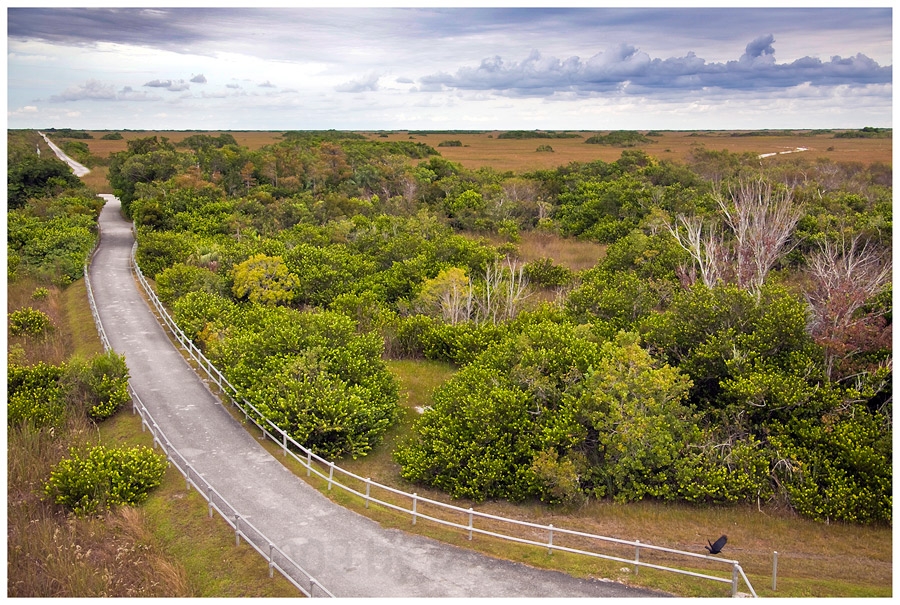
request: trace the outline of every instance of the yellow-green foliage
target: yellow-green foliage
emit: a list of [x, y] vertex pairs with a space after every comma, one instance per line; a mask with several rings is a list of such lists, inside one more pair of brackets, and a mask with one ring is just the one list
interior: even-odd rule
[[65, 411], [64, 391], [59, 383], [65, 372], [65, 365], [55, 366], [41, 362], [31, 366], [9, 364], [7, 370], [8, 385], [7, 422], [11, 427], [26, 421], [37, 427], [59, 425]]
[[233, 273], [234, 284], [232, 289], [235, 296], [239, 298], [247, 298], [250, 302], [268, 305], [273, 305], [290, 302], [294, 296], [294, 289], [298, 287], [300, 282], [297, 276], [290, 272], [280, 256], [268, 256], [264, 254], [256, 254], [236, 266]]
[[30, 307], [26, 307], [13, 312], [8, 315], [10, 334], [14, 336], [25, 335], [38, 335], [43, 333], [53, 327], [50, 317], [45, 313]]
[[71, 449], [69, 458], [63, 460], [55, 466], [45, 487], [45, 493], [54, 503], [66, 506], [79, 515], [91, 514], [121, 504], [139, 504], [145, 500], [149, 491], [161, 483], [167, 464], [165, 456], [154, 453], [152, 449], [146, 447], [110, 448], [100, 445], [86, 450]]

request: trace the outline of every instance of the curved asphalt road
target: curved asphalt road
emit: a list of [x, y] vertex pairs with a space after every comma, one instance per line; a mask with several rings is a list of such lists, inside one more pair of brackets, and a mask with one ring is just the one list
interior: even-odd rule
[[89, 270], [99, 314], [113, 349], [126, 357], [132, 385], [174, 447], [251, 523], [337, 597], [627, 597], [664, 595], [611, 582], [580, 580], [558, 572], [540, 570], [493, 558], [397, 530], [384, 529], [374, 522], [331, 502], [279, 463], [224, 409], [172, 345], [140, 295], [129, 264], [133, 238], [130, 224], [121, 217], [119, 199], [105, 194], [107, 202], [100, 216], [102, 238]]

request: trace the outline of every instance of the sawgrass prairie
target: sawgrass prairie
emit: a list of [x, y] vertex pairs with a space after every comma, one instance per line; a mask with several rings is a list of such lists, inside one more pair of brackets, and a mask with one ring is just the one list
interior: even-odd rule
[[[835, 138], [835, 132], [792, 131], [774, 131], [639, 131], [652, 141], [633, 146], [658, 159], [686, 163], [695, 149], [738, 153], [777, 154], [761, 159], [767, 162], [785, 161], [802, 155], [811, 160], [823, 158], [836, 162], [856, 162], [866, 165], [877, 163], [892, 164], [892, 138]], [[566, 138], [501, 138], [503, 130], [479, 132], [429, 131], [359, 131], [370, 139], [378, 141], [415, 141], [431, 145], [445, 158], [471, 169], [488, 166], [499, 171], [527, 172], [533, 170], [554, 168], [572, 162], [615, 161], [622, 155], [623, 147], [584, 143], [589, 137], [610, 131], [564, 131], [578, 137]], [[91, 153], [105, 159], [109, 154], [127, 149], [127, 140], [151, 136], [165, 137], [175, 143], [201, 131], [121, 131], [122, 140], [100, 140], [108, 131], [89, 131], [95, 139], [87, 140]], [[281, 131], [203, 131], [213, 137], [226, 132], [233, 135], [238, 144], [254, 150], [283, 140]], [[440, 146], [446, 141], [459, 142], [458, 146]], [[549, 146], [553, 151], [537, 151], [539, 146]], [[803, 152], [783, 153], [803, 148]]]

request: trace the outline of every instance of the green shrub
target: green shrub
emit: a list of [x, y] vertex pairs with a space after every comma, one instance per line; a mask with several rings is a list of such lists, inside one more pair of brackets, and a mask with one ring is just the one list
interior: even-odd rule
[[11, 336], [28, 335], [38, 335], [53, 328], [50, 317], [45, 313], [30, 307], [26, 307], [8, 314], [9, 322], [9, 328]]
[[560, 458], [557, 452], [551, 449], [538, 453], [533, 460], [531, 468], [541, 489], [541, 499], [551, 504], [563, 503], [568, 504], [581, 500], [584, 496], [580, 489], [578, 474], [578, 470], [575, 463], [567, 457]]
[[161, 301], [167, 304], [171, 304], [180, 297], [190, 292], [197, 291], [202, 291], [214, 294], [223, 294], [225, 290], [224, 279], [220, 276], [207, 269], [181, 263], [177, 263], [159, 273], [156, 277], [157, 292]]
[[113, 415], [122, 405], [130, 400], [128, 389], [128, 371], [124, 358], [111, 351], [95, 356], [86, 362], [74, 360], [69, 364], [66, 374], [67, 395], [72, 402], [83, 407], [86, 411], [88, 417], [96, 421], [105, 419]]
[[65, 413], [64, 391], [60, 383], [66, 369], [64, 365], [54, 366], [40, 362], [31, 366], [10, 363], [7, 370], [8, 386], [7, 419], [8, 425], [13, 426], [23, 422], [28, 422], [37, 427], [48, 426], [59, 426]]
[[85, 262], [96, 241], [96, 206], [93, 201], [79, 196], [66, 197], [55, 200], [47, 210], [52, 215], [49, 219], [29, 215], [24, 209], [8, 213], [8, 251], [15, 254], [18, 260], [17, 271], [28, 272], [51, 279], [57, 284], [65, 285], [82, 277]]
[[788, 434], [778, 436], [772, 440], [780, 459], [787, 461], [790, 472], [782, 472], [782, 480], [791, 505], [801, 515], [819, 520], [835, 520], [861, 523], [892, 522], [892, 431], [888, 428], [890, 420], [879, 414], [873, 414], [860, 405], [855, 405], [849, 413], [813, 419], [794, 419], [788, 427]]
[[208, 356], [223, 371], [242, 396], [256, 406], [265, 417], [284, 430], [299, 443], [326, 457], [365, 456], [381, 439], [388, 427], [397, 419], [398, 385], [382, 358], [384, 344], [377, 332], [357, 333], [354, 319], [333, 311], [303, 312], [292, 309], [259, 305], [247, 305], [239, 309], [240, 315], [226, 333], [209, 342]]
[[70, 449], [69, 458], [63, 460], [54, 467], [44, 489], [45, 494], [52, 502], [65, 506], [78, 515], [89, 515], [121, 504], [136, 505], [144, 501], [152, 489], [160, 485], [167, 466], [166, 456], [157, 454], [150, 448], [141, 446], [129, 448], [108, 448], [101, 445], [85, 450]]
[[528, 278], [530, 282], [542, 287], [552, 288], [567, 285], [571, 283], [574, 277], [573, 272], [567, 267], [560, 265], [554, 265], [552, 259], [548, 258], [541, 258], [524, 265], [523, 272]]
[[49, 296], [49, 290], [44, 287], [37, 287], [33, 292], [31, 298], [34, 300], [46, 300]]
[[424, 330], [419, 336], [424, 355], [429, 359], [441, 361], [447, 361], [460, 365], [464, 365], [472, 361], [492, 344], [499, 342], [505, 335], [508, 329], [503, 324], [464, 322], [453, 325], [440, 322], [436, 322], [431, 325], [430, 329]]
[[464, 368], [449, 381], [435, 391], [432, 405], [415, 423], [414, 438], [396, 450], [394, 457], [401, 466], [401, 476], [410, 481], [424, 483], [445, 491], [453, 497], [482, 501], [489, 498], [504, 498], [515, 501], [537, 494], [537, 480], [531, 466], [538, 440], [530, 411], [533, 406], [528, 394], [517, 388], [502, 372], [474, 365]]
[[237, 307], [231, 300], [222, 296], [204, 291], [195, 291], [186, 294], [176, 300], [173, 306], [173, 318], [186, 335], [200, 346], [205, 347], [210, 339], [215, 339], [217, 334], [233, 322], [237, 312]]

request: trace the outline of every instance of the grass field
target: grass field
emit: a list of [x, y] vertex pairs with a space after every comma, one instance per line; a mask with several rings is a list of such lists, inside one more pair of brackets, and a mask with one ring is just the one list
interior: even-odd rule
[[[552, 168], [573, 162], [616, 161], [624, 148], [585, 143], [596, 131], [576, 132], [584, 138], [537, 139], [498, 139], [503, 130], [472, 134], [442, 133], [411, 134], [407, 131], [386, 132], [364, 132], [373, 141], [397, 141], [412, 140], [433, 146], [444, 157], [471, 169], [488, 166], [500, 171], [526, 172], [531, 170]], [[799, 154], [814, 160], [821, 157], [836, 162], [859, 162], [866, 165], [877, 162], [892, 164], [892, 138], [858, 139], [835, 138], [832, 133], [811, 134], [807, 131], [795, 131], [789, 136], [778, 130], [764, 135], [740, 136], [743, 131], [662, 131], [649, 137], [653, 142], [635, 147], [657, 158], [685, 163], [696, 147], [714, 151], [727, 150], [734, 153], [751, 152], [759, 154], [776, 153], [801, 147], [809, 149]], [[102, 157], [126, 149], [128, 140], [150, 136], [164, 136], [176, 143], [197, 132], [191, 131], [123, 131], [124, 140], [114, 141], [99, 140], [106, 132], [90, 131], [95, 138], [87, 141], [92, 154]], [[282, 132], [266, 131], [228, 131], [240, 145], [255, 149], [280, 141]], [[792, 154], [765, 158], [765, 162], [776, 162], [798, 157]], [[461, 141], [462, 147], [439, 147], [440, 143], [447, 140]], [[536, 152], [538, 145], [549, 145], [554, 152]], [[212, 131], [205, 134], [217, 136], [223, 131]]]

